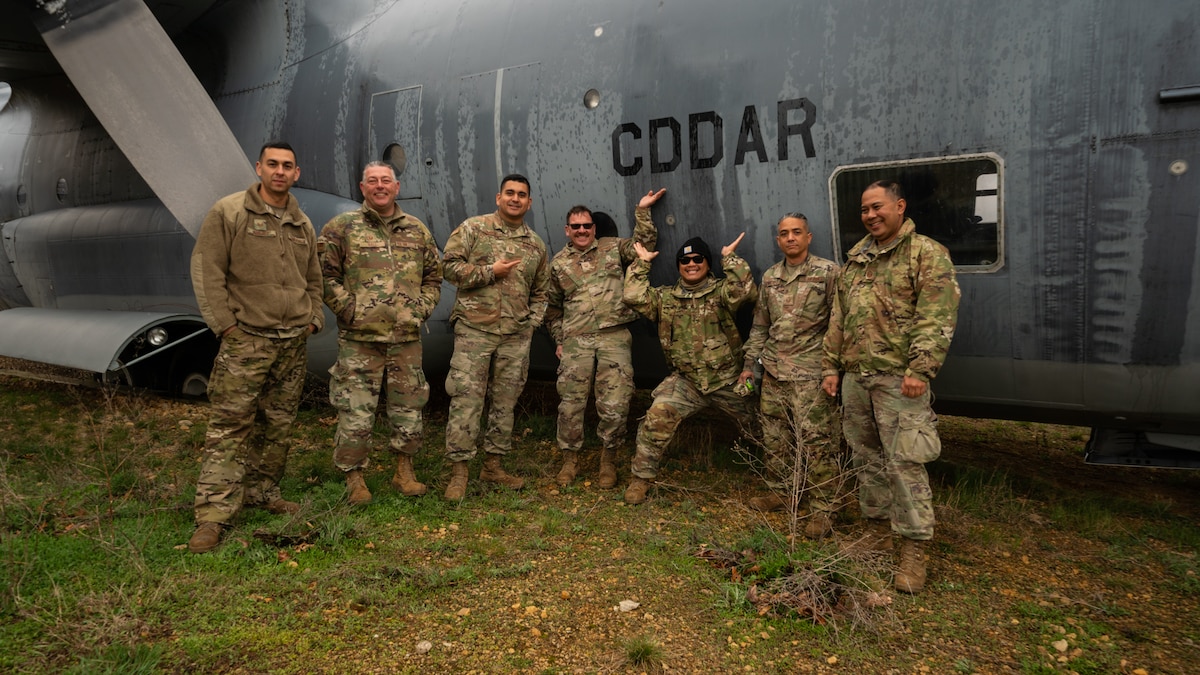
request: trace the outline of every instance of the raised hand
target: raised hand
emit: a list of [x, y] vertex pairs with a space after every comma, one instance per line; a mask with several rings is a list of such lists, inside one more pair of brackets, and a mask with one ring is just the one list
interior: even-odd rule
[[726, 256], [734, 252], [744, 237], [745, 233], [744, 230], [732, 243], [722, 248], [722, 257]]
[[666, 190], [664, 187], [656, 192], [653, 190], [649, 191], [646, 196], [642, 197], [638, 204], [638, 208], [649, 208], [654, 204], [665, 194]]

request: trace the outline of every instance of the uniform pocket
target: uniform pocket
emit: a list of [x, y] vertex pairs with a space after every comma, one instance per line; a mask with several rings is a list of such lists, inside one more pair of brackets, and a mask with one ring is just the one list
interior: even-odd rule
[[899, 460], [922, 464], [935, 460], [940, 456], [941, 444], [936, 428], [936, 418], [930, 409], [922, 411], [908, 411], [899, 413], [896, 456]]

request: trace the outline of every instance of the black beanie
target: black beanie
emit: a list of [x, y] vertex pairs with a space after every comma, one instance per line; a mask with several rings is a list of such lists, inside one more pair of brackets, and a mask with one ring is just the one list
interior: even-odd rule
[[677, 253], [676, 258], [677, 262], [682, 257], [686, 255], [695, 254], [701, 255], [710, 265], [713, 265], [713, 258], [709, 247], [705, 241], [699, 237], [693, 237], [685, 242]]

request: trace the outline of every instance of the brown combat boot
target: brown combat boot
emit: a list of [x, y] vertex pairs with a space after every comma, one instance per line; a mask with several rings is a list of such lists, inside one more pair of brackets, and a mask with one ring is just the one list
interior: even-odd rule
[[610, 489], [616, 486], [617, 478], [617, 474], [615, 464], [616, 450], [611, 448], [605, 448], [601, 451], [600, 460], [600, 466], [598, 480], [598, 486], [602, 489]]
[[480, 473], [480, 479], [486, 481], [496, 483], [508, 488], [515, 490], [519, 490], [524, 486], [525, 480], [519, 477], [508, 474], [504, 470], [500, 465], [501, 454], [488, 454], [484, 462], [484, 466]]
[[778, 495], [772, 492], [765, 496], [751, 498], [749, 501], [750, 506], [762, 512], [769, 512], [782, 510], [788, 505]]
[[894, 548], [890, 521], [882, 519], [869, 519], [866, 529], [858, 538], [843, 543], [841, 547], [842, 552], [850, 554], [881, 554], [892, 555]]
[[444, 499], [452, 501], [459, 501], [464, 498], [468, 480], [468, 462], [466, 460], [454, 462], [451, 467], [452, 471], [451, 475], [451, 479], [444, 493]]
[[189, 540], [188, 547], [189, 552], [196, 554], [206, 553], [217, 547], [220, 539], [221, 527], [220, 523], [210, 522], [199, 523], [197, 528]]
[[300, 510], [300, 505], [295, 502], [289, 501], [280, 497], [272, 500], [262, 505], [262, 508], [271, 513], [276, 515], [287, 514], [294, 514]]
[[356, 506], [370, 503], [372, 500], [372, 496], [367, 487], [360, 469], [353, 469], [345, 473], [346, 483], [348, 494], [348, 501], [351, 506]]
[[899, 567], [894, 577], [895, 590], [910, 594], [917, 594], [923, 590], [926, 578], [927, 541], [903, 538], [901, 544]]
[[417, 480], [413, 467], [412, 455], [400, 454], [395, 472], [391, 482], [392, 486], [406, 496], [420, 496], [426, 494], [427, 486]]
[[562, 488], [573, 482], [577, 472], [577, 451], [562, 450], [563, 460], [563, 464], [555, 479], [557, 484]]
[[[810, 513], [804, 529], [804, 535], [810, 539], [820, 539], [828, 535], [832, 530], [833, 520], [829, 513], [819, 511], [814, 511]], [[890, 541], [890, 535], [887, 540]]]
[[624, 493], [624, 500], [626, 504], [636, 505], [644, 503], [647, 497], [647, 493], [651, 485], [651, 483], [645, 479], [634, 476]]

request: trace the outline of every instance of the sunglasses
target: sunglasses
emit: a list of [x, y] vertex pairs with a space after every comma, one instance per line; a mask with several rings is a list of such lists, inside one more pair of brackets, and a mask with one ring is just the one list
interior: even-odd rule
[[595, 226], [593, 222], [589, 222], [585, 223], [568, 223], [569, 227], [574, 230], [585, 229], [591, 229]]
[[687, 264], [699, 264], [705, 261], [704, 257], [700, 255], [686, 255], [678, 258], [678, 264], [682, 265]]

